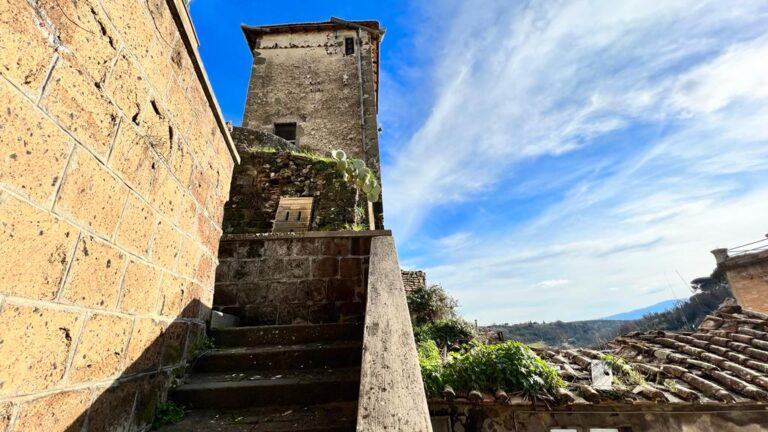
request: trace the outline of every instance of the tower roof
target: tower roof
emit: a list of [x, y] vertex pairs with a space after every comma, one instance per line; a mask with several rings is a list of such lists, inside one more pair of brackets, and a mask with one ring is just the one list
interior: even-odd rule
[[374, 20], [354, 21], [347, 21], [332, 16], [327, 22], [294, 23], [260, 26], [251, 26], [244, 24], [240, 24], [251, 51], [255, 48], [255, 43], [258, 37], [265, 34], [292, 33], [333, 30], [336, 29], [349, 28], [365, 30], [372, 34], [378, 42], [380, 41], [386, 31], [380, 26], [379, 22]]

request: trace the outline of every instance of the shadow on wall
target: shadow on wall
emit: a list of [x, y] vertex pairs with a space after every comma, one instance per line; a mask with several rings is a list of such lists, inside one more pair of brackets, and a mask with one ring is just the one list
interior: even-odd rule
[[[132, 431], [146, 428], [152, 424], [158, 405], [166, 400], [167, 392], [173, 381], [184, 376], [187, 366], [204, 348], [205, 329], [192, 319], [209, 315], [211, 310], [196, 299], [186, 306], [174, 322], [167, 327], [161, 330], [160, 334], [149, 341], [141, 355], [114, 381], [113, 385], [94, 398], [86, 410], [78, 414], [73, 413], [74, 419], [64, 431], [69, 432], [88, 432]], [[65, 401], [71, 399], [64, 394], [81, 393], [86, 396], [90, 393], [90, 389], [63, 392], [61, 404], [48, 406], [49, 409], [63, 411], [58, 415], [66, 415], [67, 405]], [[32, 420], [30, 426], [35, 425], [32, 430], [17, 422], [14, 432], [37, 430], [44, 430], [46, 425]], [[183, 358], [188, 360], [181, 364]]]

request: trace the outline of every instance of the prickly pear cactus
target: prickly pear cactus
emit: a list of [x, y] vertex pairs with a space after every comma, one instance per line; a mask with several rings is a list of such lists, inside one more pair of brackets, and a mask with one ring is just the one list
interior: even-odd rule
[[345, 181], [353, 185], [359, 190], [365, 193], [369, 202], [378, 202], [381, 191], [381, 187], [375, 175], [365, 164], [361, 159], [348, 159], [346, 153], [341, 150], [333, 150], [330, 155], [336, 163], [336, 167], [339, 172], [343, 173]]

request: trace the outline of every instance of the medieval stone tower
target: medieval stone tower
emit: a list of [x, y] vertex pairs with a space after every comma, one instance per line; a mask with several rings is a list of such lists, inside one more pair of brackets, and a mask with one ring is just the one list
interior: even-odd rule
[[364, 159], [369, 167], [379, 172], [378, 128], [377, 121], [379, 46], [383, 33], [376, 21], [349, 22], [332, 18], [329, 22], [281, 25], [258, 27], [243, 26], [243, 30], [253, 55], [253, 62], [242, 127], [270, 132], [294, 143], [300, 149], [307, 149], [323, 153], [333, 149], [342, 149], [351, 157]]
[[[349, 21], [333, 18], [327, 22], [291, 24], [253, 27], [243, 25], [243, 31], [253, 56], [253, 61], [242, 126], [248, 129], [271, 133], [288, 141], [300, 150], [308, 150], [324, 154], [334, 149], [344, 150], [350, 157], [363, 159], [370, 168], [380, 176], [377, 114], [378, 106], [379, 49], [384, 32], [376, 21]], [[374, 211], [381, 227], [383, 209], [380, 201], [374, 205]]]

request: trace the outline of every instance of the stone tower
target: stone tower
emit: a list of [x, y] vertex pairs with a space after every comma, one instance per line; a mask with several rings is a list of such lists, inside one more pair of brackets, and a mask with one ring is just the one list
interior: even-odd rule
[[348, 21], [332, 18], [329, 22], [292, 24], [252, 27], [243, 25], [243, 31], [253, 56], [253, 62], [242, 127], [275, 134], [295, 144], [297, 148], [325, 153], [333, 149], [342, 149], [351, 157], [363, 159], [374, 172], [380, 173], [377, 116], [378, 102], [379, 46], [384, 33], [376, 21]]

